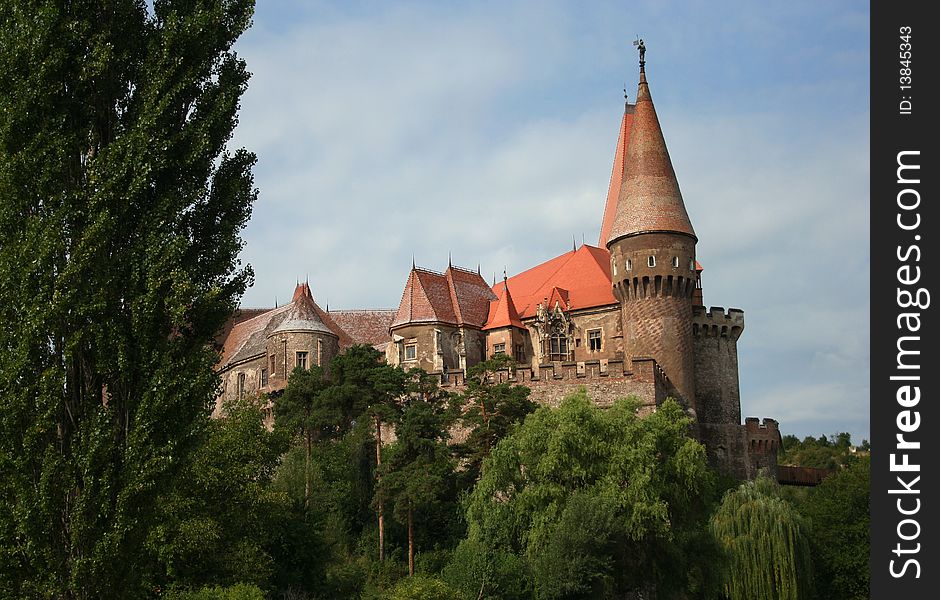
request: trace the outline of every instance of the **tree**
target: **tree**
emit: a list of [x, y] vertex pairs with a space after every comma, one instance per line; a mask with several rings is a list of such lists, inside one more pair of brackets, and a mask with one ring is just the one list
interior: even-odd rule
[[376, 490], [376, 502], [388, 499], [394, 504], [393, 513], [396, 519], [407, 526], [409, 575], [414, 575], [415, 539], [414, 523], [416, 514], [425, 511], [438, 502], [447, 486], [447, 481], [454, 471], [445, 440], [447, 436], [443, 400], [434, 388], [428, 385], [428, 379], [417, 372], [411, 372], [414, 388], [405, 405], [396, 429], [397, 441], [389, 448], [387, 460], [380, 469], [382, 475]]
[[720, 506], [711, 519], [711, 528], [719, 544], [726, 553], [727, 560], [723, 575], [725, 595], [731, 600], [794, 600], [811, 597], [813, 589], [812, 563], [809, 546], [809, 532], [806, 522], [788, 502], [779, 496], [776, 482], [762, 474], [756, 481], [746, 482], [737, 488], [727, 492]]
[[297, 366], [289, 376], [287, 386], [282, 394], [274, 399], [275, 427], [298, 436], [303, 440], [304, 450], [304, 506], [309, 509], [311, 492], [311, 466], [313, 446], [318, 441], [339, 435], [342, 430], [343, 408], [335, 394], [329, 394], [330, 382], [325, 379], [322, 368], [315, 365], [307, 369]]
[[[852, 463], [857, 459], [851, 440], [850, 433], [843, 432], [834, 435], [817, 437], [807, 436], [801, 442], [796, 436], [790, 435], [783, 436], [782, 451], [778, 458], [779, 464], [819, 468], [834, 470]], [[859, 449], [866, 451], [870, 450], [870, 444], [864, 439]]]
[[[374, 422], [376, 474], [380, 486], [382, 458], [382, 433], [383, 423], [396, 420], [399, 410], [398, 402], [405, 390], [406, 377], [403, 370], [383, 363], [381, 354], [371, 346], [354, 345], [333, 360], [331, 369], [336, 382], [334, 392], [344, 398], [342, 405], [347, 406], [350, 421], [362, 414], [367, 414]], [[385, 556], [385, 539], [384, 500], [378, 496], [375, 502], [378, 521], [378, 555], [380, 562]]]
[[862, 600], [869, 597], [870, 501], [870, 459], [864, 456], [847, 467], [823, 480], [819, 486], [810, 490], [805, 499], [797, 504], [797, 508], [811, 522], [813, 563], [817, 572], [816, 585], [820, 597], [833, 599]]
[[512, 428], [538, 407], [528, 396], [531, 391], [528, 387], [507, 381], [501, 382], [496, 379], [497, 373], [512, 366], [514, 362], [508, 355], [499, 354], [470, 368], [466, 380], [466, 391], [453, 399], [461, 413], [460, 423], [469, 430], [466, 440], [458, 448], [458, 455], [466, 461], [466, 471], [471, 482], [475, 482], [479, 475], [483, 461], [497, 443], [507, 435]]
[[701, 542], [714, 483], [702, 445], [687, 436], [690, 419], [672, 399], [665, 402], [654, 414], [642, 419], [637, 416], [635, 401], [617, 401], [609, 410], [593, 406], [583, 391], [565, 399], [558, 409], [540, 408], [498, 444], [484, 463], [483, 473], [467, 501], [468, 536], [455, 553], [455, 558], [468, 555], [464, 547], [475, 547], [485, 555], [483, 569], [476, 565], [476, 581], [452, 563], [444, 573], [467, 594], [483, 598], [528, 597], [517, 581], [528, 578], [536, 598], [582, 598], [621, 597], [626, 593], [656, 588], [662, 597], [702, 584], [698, 580]]
[[[303, 511], [295, 510], [287, 494], [274, 488], [272, 479], [286, 445], [283, 437], [266, 429], [261, 411], [255, 399], [246, 399], [225, 405], [225, 418], [210, 421], [207, 438], [170, 489], [161, 494], [157, 504], [161, 524], [152, 531], [147, 543], [160, 567], [156, 583], [162, 588], [197, 588], [214, 585], [252, 584], [264, 589], [286, 582], [292, 562], [300, 562], [309, 579], [316, 579], [323, 573], [324, 545], [321, 534], [314, 526], [305, 524]], [[302, 541], [291, 544], [290, 535], [302, 536]]]
[[249, 74], [230, 47], [251, 22], [252, 1], [156, 1], [151, 14], [140, 0], [57, 2], [0, 2], [0, 250], [0, 471], [0, 596], [106, 598], [147, 593], [145, 542], [155, 525], [154, 499], [198, 441], [219, 382], [213, 368], [219, 357], [211, 343], [252, 277], [249, 268], [238, 268], [239, 236], [256, 195], [250, 170], [256, 158], [246, 150], [226, 151]]

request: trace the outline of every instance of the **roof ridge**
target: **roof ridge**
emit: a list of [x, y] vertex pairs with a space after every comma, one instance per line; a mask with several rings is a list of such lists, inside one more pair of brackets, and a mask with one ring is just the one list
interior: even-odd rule
[[452, 274], [453, 266], [450, 266], [445, 274], [445, 278], [447, 282], [453, 310], [458, 324], [463, 324], [464, 320], [463, 319], [459, 300], [457, 295], [456, 286]]

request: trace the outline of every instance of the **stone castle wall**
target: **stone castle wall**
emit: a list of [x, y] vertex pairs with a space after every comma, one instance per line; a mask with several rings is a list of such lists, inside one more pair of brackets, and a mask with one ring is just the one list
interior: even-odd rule
[[737, 341], [744, 328], [744, 312], [737, 309], [730, 309], [726, 314], [723, 308], [715, 307], [706, 311], [704, 307], [697, 306], [693, 308], [692, 323], [693, 347], [697, 414], [699, 422], [720, 424], [727, 423], [739, 424], [741, 415], [737, 350]]

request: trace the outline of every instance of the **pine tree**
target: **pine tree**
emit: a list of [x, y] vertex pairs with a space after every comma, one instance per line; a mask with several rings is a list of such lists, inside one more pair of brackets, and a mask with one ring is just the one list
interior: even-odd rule
[[123, 598], [150, 593], [145, 539], [155, 526], [154, 497], [179, 469], [198, 440], [220, 380], [212, 370], [219, 357], [211, 343], [252, 278], [249, 268], [239, 268], [240, 236], [257, 193], [250, 172], [256, 158], [245, 150], [226, 151], [249, 74], [231, 46], [249, 25], [254, 5], [250, 0], [156, 0], [151, 13], [143, 0], [9, 1], [0, 3], [0, 266], [0, 512], [0, 597]]

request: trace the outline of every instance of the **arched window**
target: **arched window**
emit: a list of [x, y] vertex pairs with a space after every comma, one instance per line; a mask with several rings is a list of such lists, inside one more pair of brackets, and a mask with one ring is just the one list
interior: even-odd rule
[[656, 265], [656, 261], [655, 256], [649, 256], [648, 259], [648, 266], [651, 267], [655, 267]]

